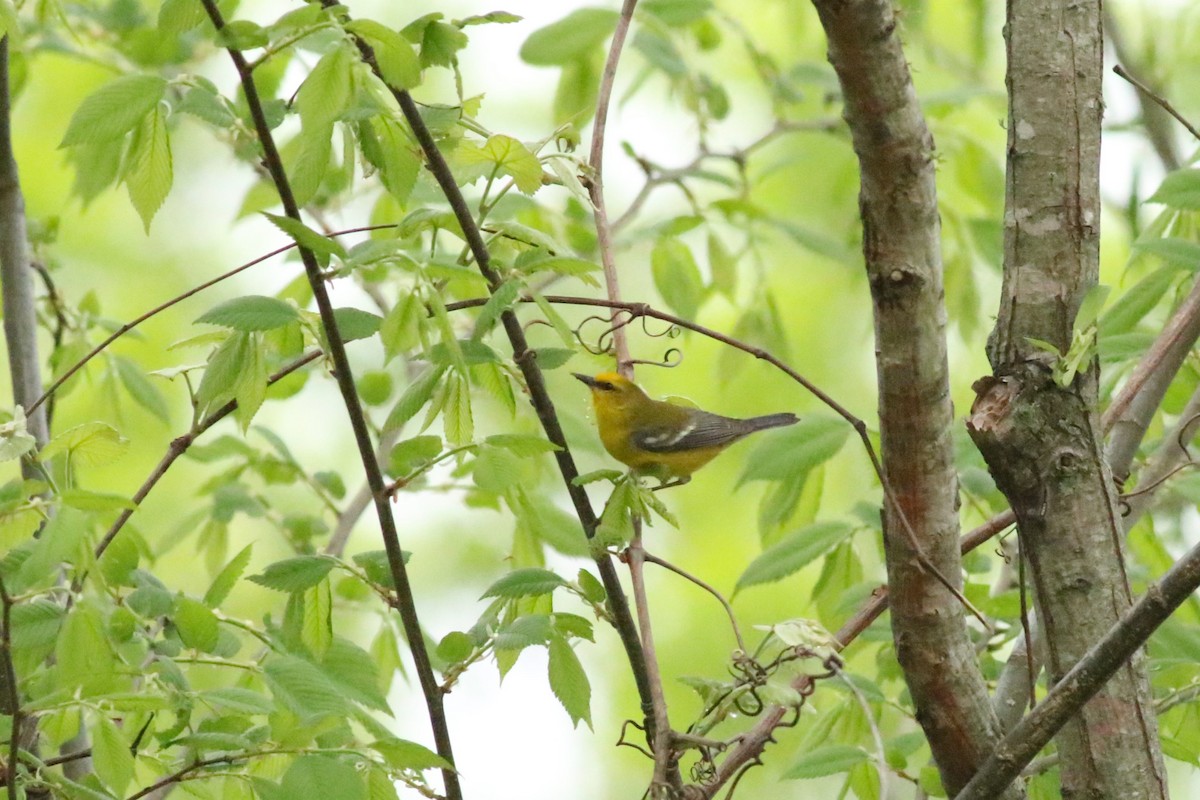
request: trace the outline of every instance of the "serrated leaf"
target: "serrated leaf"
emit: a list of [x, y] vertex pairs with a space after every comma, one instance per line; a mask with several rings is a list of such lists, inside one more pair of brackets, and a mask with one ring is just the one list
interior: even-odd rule
[[66, 454], [71, 463], [80, 463], [90, 466], [108, 466], [128, 449], [129, 441], [120, 435], [114, 427], [101, 422], [87, 422], [72, 428], [53, 438], [39, 453], [39, 460], [44, 462], [60, 454]]
[[549, 655], [548, 676], [551, 689], [569, 715], [575, 727], [582, 719], [591, 729], [590, 702], [590, 683], [577, 656], [565, 637], [557, 636], [551, 639], [549, 645]]
[[145, 231], [149, 231], [152, 219], [168, 195], [173, 182], [173, 162], [165, 115], [161, 106], [156, 104], [136, 128], [127, 152], [123, 177], [131, 202], [142, 220]]
[[555, 573], [545, 569], [532, 567], [514, 570], [496, 581], [481, 595], [481, 599], [491, 597], [514, 598], [546, 595], [552, 593], [554, 589], [566, 585], [566, 581]]
[[1168, 237], [1137, 241], [1132, 245], [1133, 249], [1139, 252], [1155, 255], [1170, 263], [1177, 264], [1193, 271], [1200, 270], [1200, 243], [1178, 238]]
[[275, 704], [266, 696], [250, 689], [235, 687], [224, 687], [203, 691], [198, 698], [201, 702], [213, 705], [240, 714], [270, 714], [276, 710]]
[[352, 307], [343, 307], [334, 310], [334, 314], [341, 337], [344, 342], [349, 342], [369, 338], [379, 331], [382, 320], [380, 316], [364, 310]]
[[290, 558], [270, 564], [262, 573], [250, 576], [249, 580], [270, 589], [290, 593], [300, 592], [315, 586], [323, 580], [337, 563], [327, 556], [310, 555]]
[[324, 755], [302, 755], [295, 758], [281, 780], [282, 795], [290, 800], [323, 800], [328, 797], [340, 800], [367, 800], [366, 787], [362, 777], [353, 765], [344, 760]]
[[271, 330], [283, 327], [299, 320], [299, 313], [293, 305], [274, 297], [255, 295], [248, 295], [223, 302], [198, 317], [194, 322], [212, 324], [245, 332]]
[[474, 428], [470, 388], [467, 378], [458, 372], [452, 372], [445, 385], [446, 396], [442, 410], [445, 437], [448, 443], [457, 446], [467, 444], [473, 438]]
[[501, 284], [490, 296], [477, 317], [471, 339], [480, 339], [487, 334], [503, 312], [511, 308], [518, 298], [524, 285], [518, 280], [509, 280]]
[[301, 630], [301, 641], [308, 650], [317, 659], [323, 658], [327, 652], [333, 639], [332, 620], [332, 594], [329, 580], [323, 580], [315, 586], [303, 591], [303, 624]]
[[542, 347], [533, 351], [536, 359], [540, 368], [544, 370], [551, 370], [559, 368], [566, 365], [575, 354], [575, 350], [566, 348], [548, 347]]
[[208, 18], [203, 5], [192, 0], [164, 0], [159, 10], [157, 21], [159, 29], [168, 34], [180, 34], [192, 29]]
[[423, 435], [398, 442], [391, 450], [388, 457], [388, 472], [393, 475], [404, 475], [413, 469], [421, 466], [435, 458], [442, 452], [443, 446], [441, 438], [434, 435]]
[[793, 574], [835, 547], [853, 533], [853, 528], [846, 523], [835, 521], [826, 521], [812, 524], [785, 538], [766, 550], [749, 565], [737, 582], [737, 591], [750, 586], [776, 581]]
[[747, 465], [738, 481], [738, 485], [755, 480], [787, 480], [806, 473], [815, 467], [827, 461], [839, 452], [851, 432], [850, 428], [844, 421], [827, 417], [806, 417], [788, 428], [765, 435], [747, 460]]
[[374, 741], [369, 747], [381, 755], [388, 766], [397, 769], [417, 771], [434, 768], [453, 768], [446, 760], [428, 748], [418, 743], [398, 738], [390, 738]]
[[133, 130], [152, 111], [163, 98], [167, 83], [163, 78], [151, 75], [127, 75], [119, 78], [103, 86], [84, 100], [73, 115], [63, 139], [59, 146], [64, 147], [98, 143], [123, 136]]
[[651, 254], [651, 269], [657, 291], [669, 307], [685, 318], [694, 319], [704, 298], [704, 285], [699, 269], [689, 247], [681, 241], [673, 237], [659, 240]]
[[1155, 192], [1144, 202], [1151, 203], [1161, 203], [1170, 207], [1183, 210], [1200, 210], [1200, 169], [1186, 168], [1168, 174]]
[[386, 696], [382, 693], [379, 672], [374, 661], [369, 653], [346, 639], [334, 636], [327, 648], [321, 663], [322, 670], [346, 697], [369, 708], [386, 713], [391, 713]]
[[286, 234], [290, 236], [297, 244], [320, 256], [329, 256], [333, 255], [344, 259], [346, 255], [344, 247], [334, 239], [322, 235], [298, 220], [285, 216], [262, 212], [264, 216]]
[[522, 45], [519, 52], [521, 59], [529, 64], [537, 66], [561, 66], [577, 59], [598, 48], [613, 33], [618, 17], [617, 12], [608, 9], [584, 8], [575, 10], [563, 18], [533, 32]]
[[853, 767], [868, 760], [868, 755], [861, 748], [847, 745], [830, 745], [811, 750], [805, 753], [786, 770], [781, 777], [785, 779], [810, 779], [847, 772]]
[[175, 609], [172, 619], [185, 646], [206, 652], [210, 652], [217, 646], [219, 637], [219, 623], [211, 609], [198, 601], [185, 597], [181, 597], [176, 600]]
[[476, 485], [483, 490], [501, 493], [520, 482], [524, 473], [518, 456], [506, 450], [491, 447], [481, 449], [473, 463], [472, 476]]
[[131, 397], [141, 406], [163, 422], [169, 422], [169, 410], [165, 399], [160, 391], [137, 364], [130, 360], [121, 356], [114, 356], [113, 361], [122, 384]]
[[123, 795], [134, 774], [134, 758], [129, 746], [121, 732], [113, 722], [103, 715], [96, 715], [95, 723], [90, 729], [92, 736], [92, 761], [97, 775], [104, 784], [118, 796]]
[[383, 433], [389, 433], [400, 429], [405, 423], [419, 412], [429, 401], [446, 371], [446, 367], [437, 367], [429, 370], [407, 388], [389, 414], [383, 425]]
[[350, 51], [347, 44], [339, 44], [323, 56], [309, 73], [297, 92], [296, 103], [303, 127], [323, 129], [335, 121], [349, 106], [353, 92], [351, 68], [356, 58]]
[[253, 547], [251, 543], [245, 547], [229, 561], [216, 577], [205, 594], [203, 602], [210, 608], [216, 608], [224, 601], [244, 571], [251, 557]]
[[131, 498], [118, 494], [95, 492], [82, 489], [65, 489], [59, 495], [59, 499], [64, 505], [86, 511], [107, 511], [133, 509], [137, 507]]
[[392, 87], [403, 90], [412, 89], [421, 83], [421, 71], [419, 59], [408, 40], [395, 31], [376, 21], [367, 19], [357, 19], [345, 24], [345, 29], [363, 38], [371, 45], [384, 80]]
[[351, 710], [342, 694], [325, 673], [315, 665], [297, 656], [272, 656], [264, 666], [264, 676], [274, 695], [291, 710], [304, 717], [323, 715], [344, 715]]
[[441, 639], [436, 649], [437, 657], [450, 664], [461, 662], [467, 659], [475, 648], [472, 638], [466, 633], [459, 631], [452, 631]]
[[518, 190], [527, 195], [535, 193], [542, 186], [542, 168], [536, 156], [518, 140], [504, 134], [493, 134], [480, 148], [459, 148], [463, 164], [477, 164], [481, 163], [494, 165], [494, 171], [511, 176]]
[[484, 442], [489, 445], [503, 448], [523, 457], [535, 456], [540, 454], [558, 451], [559, 447], [541, 436], [526, 434], [496, 434], [486, 438]]

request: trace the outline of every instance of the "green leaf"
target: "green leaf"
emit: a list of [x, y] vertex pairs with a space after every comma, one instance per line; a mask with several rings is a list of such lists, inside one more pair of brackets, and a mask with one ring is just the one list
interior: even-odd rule
[[694, 319], [704, 298], [705, 291], [701, 275], [690, 249], [680, 240], [672, 238], [659, 239], [651, 255], [651, 268], [656, 290], [670, 308], [686, 319]]
[[348, 108], [353, 97], [351, 70], [358, 54], [352, 54], [348, 45], [339, 43], [330, 52], [326, 53], [309, 73], [297, 92], [296, 103], [303, 128], [324, 129], [339, 118]]
[[380, 329], [381, 340], [384, 346], [386, 358], [389, 361], [417, 345], [420, 341], [419, 335], [421, 323], [426, 314], [424, 305], [416, 292], [408, 292], [399, 298], [381, 322]]
[[798, 571], [839, 544], [853, 533], [853, 528], [846, 523], [835, 521], [826, 521], [812, 524], [785, 538], [766, 550], [751, 563], [739, 579], [736, 587], [738, 591], [750, 586], [777, 581]]
[[300, 635], [301, 642], [315, 658], [323, 658], [329, 647], [333, 637], [332, 622], [332, 594], [329, 580], [323, 580], [315, 586], [304, 591], [302, 596], [303, 620]]
[[395, 476], [405, 475], [414, 469], [422, 466], [438, 456], [442, 452], [443, 446], [441, 438], [435, 435], [424, 435], [411, 438], [397, 443], [391, 450], [388, 457], [388, 472]]
[[371, 45], [384, 80], [393, 88], [404, 90], [411, 89], [419, 85], [421, 81], [421, 70], [419, 60], [410, 43], [399, 33], [378, 22], [368, 19], [357, 19], [346, 24], [345, 29], [365, 40]]
[[450, 375], [444, 387], [446, 393], [443, 408], [443, 418], [444, 434], [448, 443], [459, 447], [471, 441], [474, 435], [473, 418], [469, 383], [465, 376], [456, 371]]
[[379, 331], [382, 321], [380, 316], [367, 311], [352, 307], [343, 307], [334, 310], [334, 316], [343, 342], [349, 342], [369, 338]]
[[488, 447], [481, 449], [473, 463], [472, 476], [476, 485], [482, 490], [502, 493], [512, 486], [519, 484], [524, 476], [520, 459], [514, 453], [501, 449]]
[[459, 153], [463, 164], [485, 163], [494, 165], [498, 172], [512, 177], [518, 190], [527, 195], [531, 195], [542, 186], [542, 168], [537, 158], [518, 140], [502, 134], [496, 134], [489, 137], [486, 143], [480, 148], [461, 147]]
[[810, 779], [847, 772], [853, 767], [868, 760], [867, 753], [860, 748], [847, 745], [829, 745], [811, 750], [805, 753], [786, 770], [781, 777], [785, 779]]
[[545, 453], [559, 451], [559, 447], [541, 436], [525, 434], [496, 434], [485, 438], [485, 444], [504, 448], [519, 456], [526, 457], [539, 455]]
[[582, 719], [591, 729], [590, 704], [590, 684], [581, 663], [565, 637], [555, 636], [550, 640], [548, 674], [551, 689], [569, 715], [575, 727]]
[[105, 786], [118, 796], [123, 796], [134, 774], [134, 758], [128, 743], [116, 725], [105, 716], [96, 714], [95, 724], [91, 726], [92, 742], [92, 759], [97, 775]]
[[[360, 567], [371, 582], [391, 589], [395, 588], [391, 567], [391, 563], [386, 550], [374, 550], [356, 553], [352, 559], [356, 565]], [[411, 557], [411, 553], [407, 551], [402, 551], [403, 564], [407, 564]]]
[[545, 347], [534, 349], [534, 354], [538, 364], [542, 370], [552, 370], [566, 365], [572, 357], [576, 354], [576, 350], [565, 348]]
[[386, 698], [382, 691], [379, 672], [370, 654], [358, 646], [343, 638], [334, 636], [327, 648], [321, 663], [322, 670], [346, 697], [369, 708], [391, 714]]
[[710, 232], [707, 238], [707, 249], [709, 266], [712, 277], [712, 285], [719, 292], [731, 300], [736, 297], [737, 285], [737, 262], [717, 235]]
[[451, 664], [465, 661], [475, 649], [472, 638], [466, 633], [459, 631], [453, 631], [443, 637], [436, 649], [437, 656], [444, 661]]
[[518, 298], [523, 288], [523, 284], [518, 280], [508, 280], [501, 284], [490, 296], [478, 315], [472, 335], [472, 339], [480, 339], [487, 334], [503, 312], [511, 308]]
[[833, 457], [843, 446], [851, 431], [851, 427], [841, 420], [827, 417], [808, 417], [787, 428], [762, 437], [759, 444], [747, 460], [747, 465], [738, 481], [739, 486], [747, 481], [762, 480], [783, 480], [802, 475]]
[[561, 66], [596, 49], [613, 33], [618, 17], [617, 12], [608, 9], [594, 8], [584, 8], [575, 10], [563, 18], [533, 32], [522, 45], [519, 53], [522, 60], [529, 64], [537, 66]]
[[406, 207], [421, 169], [422, 161], [419, 150], [405, 130], [399, 123], [384, 117], [378, 117], [371, 121], [371, 130], [378, 139], [377, 148], [372, 149], [367, 138], [362, 136], [363, 155], [379, 170], [380, 180], [402, 209]]
[[457, 52], [467, 46], [468, 38], [458, 27], [439, 21], [443, 15], [435, 12], [419, 19], [404, 28], [402, 33], [412, 41], [416, 41], [420, 48], [420, 61], [423, 66], [437, 66], [452, 67], [456, 60]]
[[1119, 297], [1115, 301], [1102, 316], [1099, 323], [1099, 329], [1102, 335], [1110, 336], [1131, 331], [1161, 300], [1174, 284], [1179, 273], [1173, 267], [1163, 267], [1147, 275]]
[[264, 676], [275, 697], [293, 711], [304, 717], [312, 717], [324, 715], [345, 715], [350, 711], [350, 707], [337, 687], [320, 668], [296, 656], [272, 656], [264, 666]]
[[262, 573], [250, 576], [249, 580], [270, 589], [288, 593], [302, 592], [319, 584], [337, 563], [327, 556], [307, 555], [285, 559], [269, 565]]
[[356, 768], [346, 761], [326, 755], [299, 755], [290, 765], [281, 782], [282, 794], [290, 800], [324, 800], [331, 797], [340, 800], [367, 800], [366, 784]]
[[189, 31], [208, 19], [202, 4], [191, 0], [165, 0], [159, 10], [157, 21], [159, 29], [168, 34], [180, 34]]
[[268, 31], [261, 26], [249, 20], [231, 20], [219, 32], [218, 41], [225, 47], [231, 50], [247, 50], [265, 47], [269, 42]]
[[122, 356], [114, 356], [113, 361], [122, 384], [126, 390], [135, 401], [154, 416], [164, 422], [169, 422], [169, 409], [165, 399], [159, 389], [146, 375], [139, 365]]
[[1186, 168], [1168, 174], [1154, 194], [1144, 202], [1151, 203], [1160, 203], [1176, 209], [1187, 210], [1200, 210], [1200, 169]]
[[162, 77], [149, 75], [127, 75], [119, 78], [103, 86], [84, 100], [72, 116], [60, 147], [93, 144], [123, 136], [138, 126], [163, 98], [167, 83]]
[[153, 218], [168, 194], [173, 182], [173, 161], [163, 108], [156, 104], [136, 128], [127, 153], [123, 178], [131, 201], [142, 220], [144, 228], [147, 232]]
[[257, 295], [250, 295], [232, 299], [214, 307], [197, 318], [194, 322], [212, 324], [244, 332], [272, 330], [283, 327], [299, 320], [299, 314], [294, 306], [284, 301], [273, 297]]
[[78, 463], [90, 466], [109, 466], [128, 449], [129, 441], [120, 435], [115, 428], [103, 422], [87, 422], [70, 429], [53, 438], [39, 453], [39, 460], [44, 463], [58, 455], [65, 454], [72, 463]]
[[481, 595], [481, 599], [491, 597], [513, 598], [548, 595], [555, 589], [568, 584], [565, 580], [549, 570], [531, 567], [514, 570], [496, 581]]
[[230, 560], [216, 577], [205, 594], [203, 603], [211, 608], [217, 608], [223, 603], [236, 583], [243, 573], [252, 554], [253, 543], [243, 548], [234, 558]]
[[185, 646], [206, 652], [211, 652], [217, 647], [219, 636], [219, 622], [209, 607], [191, 598], [179, 597], [176, 601], [175, 613], [172, 618]]
[[288, 235], [300, 246], [306, 248], [318, 256], [328, 256], [335, 255], [343, 260], [346, 256], [345, 249], [334, 239], [324, 236], [308, 227], [303, 223], [290, 217], [261, 212], [282, 231]]
[[264, 715], [272, 713], [276, 710], [275, 704], [266, 696], [250, 689], [235, 687], [224, 687], [204, 691], [198, 697], [201, 702], [241, 714]]
[[136, 509], [137, 505], [129, 497], [110, 493], [95, 492], [82, 489], [67, 489], [60, 492], [59, 499], [64, 505], [84, 511], [97, 511], [130, 510]]
[[674, 27], [686, 27], [704, 18], [713, 7], [712, 0], [645, 0], [640, 6], [640, 10], [654, 15], [667, 24]]
[[389, 414], [383, 425], [383, 433], [389, 433], [400, 429], [405, 423], [419, 412], [429, 401], [446, 371], [446, 367], [437, 367], [429, 370], [408, 387]]
[[1200, 243], [1178, 238], [1170, 237], [1166, 238], [1157, 238], [1134, 242], [1133, 249], [1139, 252], [1155, 255], [1172, 264], [1177, 264], [1193, 271], [1200, 270]]
[[374, 741], [369, 747], [381, 755], [390, 768], [405, 770], [422, 770], [434, 768], [453, 768], [446, 760], [428, 748], [418, 743], [398, 738], [389, 738]]

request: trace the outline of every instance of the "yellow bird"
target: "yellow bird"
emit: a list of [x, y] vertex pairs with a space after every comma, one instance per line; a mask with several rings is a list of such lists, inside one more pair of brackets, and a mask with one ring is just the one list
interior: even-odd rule
[[602, 373], [593, 377], [573, 372], [575, 377], [591, 388], [598, 429], [603, 446], [614, 458], [640, 473], [656, 477], [665, 485], [677, 485], [688, 482], [692, 474], [733, 443], [756, 431], [794, 424], [799, 420], [793, 413], [780, 413], [744, 419], [731, 418], [651, 398], [633, 382], [615, 373]]

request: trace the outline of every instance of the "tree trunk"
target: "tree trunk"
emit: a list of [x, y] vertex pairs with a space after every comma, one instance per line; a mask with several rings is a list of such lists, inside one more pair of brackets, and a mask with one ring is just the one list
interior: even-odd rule
[[[1009, 106], [1005, 228], [1005, 269], [999, 315], [988, 348], [995, 376], [980, 381], [968, 428], [1017, 516], [1024, 556], [1028, 559], [1039, 623], [1044, 628], [1049, 681], [1056, 682], [1117, 620], [1131, 604], [1114, 485], [1101, 450], [1095, 362], [1063, 388], [1052, 377], [1059, 359], [1030, 340], [1049, 342], [1064, 356], [1078, 338], [1073, 330], [1076, 313], [1098, 274], [1100, 205], [1098, 179], [1100, 154], [1102, 41], [1100, 1], [1010, 0], [1007, 29]], [[1127, 664], [1058, 736], [1064, 798], [1165, 798], [1167, 793], [1157, 740], [1155, 715], [1141, 658]]]

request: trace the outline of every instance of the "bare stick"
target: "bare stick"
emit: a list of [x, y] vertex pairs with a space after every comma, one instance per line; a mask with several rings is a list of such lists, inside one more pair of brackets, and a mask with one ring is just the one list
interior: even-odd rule
[[724, 609], [729, 619], [738, 648], [743, 652], [747, 652], [744, 641], [731, 606], [724, 596], [711, 585], [674, 564], [644, 551], [644, 560], [662, 567], [695, 584], [715, 597]]
[[[396, 594], [396, 605], [406, 636], [425, 702], [438, 754], [450, 765], [440, 770], [449, 800], [461, 800], [462, 792], [457, 771], [454, 767], [453, 748], [441, 694], [421, 627], [396, 525], [385, 490], [385, 483], [356, 387], [353, 374], [320, 266], [314, 253], [307, 247], [301, 245], [298, 249], [319, 312], [337, 385], [340, 391], [366, 477], [371, 490]], [[229, 47], [228, 53], [237, 73], [263, 154], [263, 162], [288, 217], [301, 223], [301, 215], [250, 69], [241, 51]], [[215, 0], [201, 0], [210, 20], [219, 33], [225, 28], [225, 22]]]
[[1113, 68], [1113, 72], [1133, 85], [1140, 91], [1159, 105], [1189, 131], [1196, 139], [1200, 140], [1200, 132], [1170, 104], [1167, 100], [1156, 93], [1143, 83], [1134, 77], [1121, 65], [1117, 64]]

